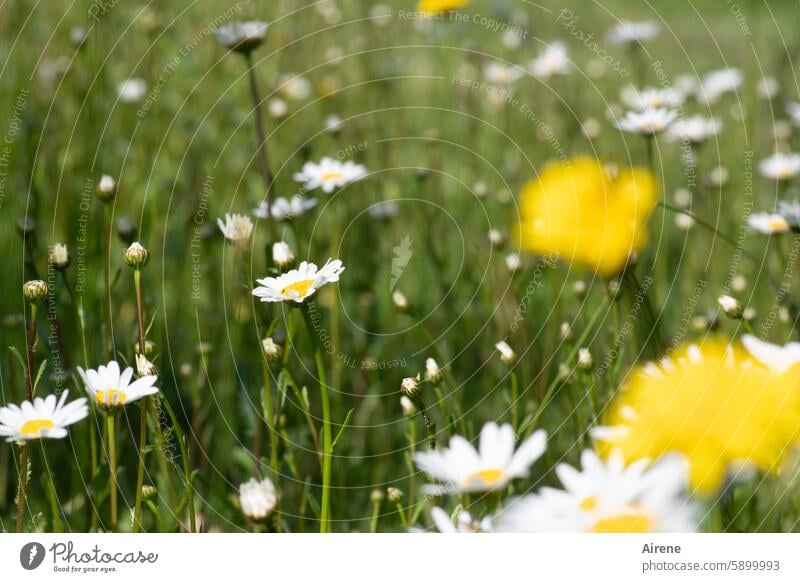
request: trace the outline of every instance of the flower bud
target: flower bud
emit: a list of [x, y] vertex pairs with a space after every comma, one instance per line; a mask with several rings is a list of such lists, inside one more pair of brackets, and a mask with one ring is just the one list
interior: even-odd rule
[[135, 358], [137, 373], [137, 377], [152, 376], [158, 376], [158, 371], [155, 365], [147, 359], [147, 357], [136, 353]]
[[579, 368], [586, 370], [592, 369], [593, 364], [593, 359], [590, 351], [586, 348], [580, 348], [578, 352], [577, 364]]
[[384, 491], [380, 489], [375, 489], [370, 493], [370, 498], [373, 503], [377, 504], [382, 502], [385, 496]]
[[417, 412], [417, 408], [409, 397], [402, 395], [400, 399], [400, 403], [403, 414], [408, 417], [413, 416]]
[[721, 295], [718, 299], [718, 304], [727, 316], [733, 319], [741, 319], [744, 311], [741, 303], [736, 299], [728, 295]]
[[560, 327], [560, 335], [563, 340], [569, 340], [572, 336], [572, 328], [568, 322], [563, 322]]
[[401, 312], [406, 312], [410, 309], [409, 303], [405, 295], [399, 290], [395, 290], [392, 296], [392, 299], [396, 309]]
[[138, 230], [129, 217], [125, 215], [118, 217], [116, 221], [117, 233], [118, 237], [125, 243], [129, 245], [136, 241], [138, 234]]
[[295, 256], [288, 244], [282, 240], [273, 244], [272, 251], [272, 256], [274, 264], [281, 269], [285, 269], [294, 263], [295, 259]]
[[519, 270], [522, 266], [522, 262], [519, 253], [509, 253], [505, 258], [506, 266], [509, 272], [513, 274]]
[[143, 499], [147, 500], [152, 498], [157, 494], [157, 490], [154, 486], [147, 484], [143, 485], [141, 490]]
[[117, 184], [113, 177], [109, 175], [102, 175], [96, 189], [96, 195], [102, 202], [109, 202], [114, 199], [117, 191]]
[[440, 383], [442, 378], [442, 372], [434, 358], [427, 358], [425, 364], [425, 368], [424, 377], [425, 381], [435, 385]]
[[395, 503], [399, 502], [402, 499], [403, 495], [402, 491], [400, 489], [393, 487], [389, 487], [387, 490], [387, 497], [390, 502]]
[[123, 257], [126, 264], [133, 268], [139, 268], [145, 266], [149, 259], [149, 253], [139, 242], [133, 242], [124, 252]]
[[402, 380], [401, 385], [401, 391], [407, 396], [412, 399], [419, 393], [420, 385], [420, 378], [418, 374], [416, 377], [407, 377]]
[[587, 285], [585, 281], [581, 280], [576, 280], [572, 286], [573, 293], [579, 298], [583, 298], [586, 294], [587, 290]]
[[37, 303], [43, 299], [48, 294], [48, 286], [43, 280], [32, 280], [26, 282], [23, 286], [23, 292], [25, 299], [31, 303]]
[[267, 337], [262, 340], [261, 345], [266, 358], [269, 361], [275, 361], [280, 359], [282, 353], [282, 349], [280, 345], [275, 342], [272, 337]]
[[501, 341], [495, 344], [496, 349], [500, 352], [501, 361], [506, 364], [509, 365], [513, 364], [516, 360], [517, 357], [516, 354], [506, 341]]
[[67, 246], [60, 243], [56, 243], [50, 247], [48, 259], [53, 268], [59, 271], [65, 270], [70, 265], [70, 257]]
[[505, 239], [503, 235], [499, 230], [495, 229], [491, 229], [488, 234], [489, 241], [492, 247], [498, 248], [503, 244]]

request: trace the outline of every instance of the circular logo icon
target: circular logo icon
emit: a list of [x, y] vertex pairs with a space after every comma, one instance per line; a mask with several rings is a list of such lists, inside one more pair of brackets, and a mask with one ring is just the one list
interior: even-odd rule
[[23, 546], [20, 552], [20, 562], [23, 568], [27, 570], [33, 570], [40, 566], [44, 560], [46, 551], [43, 545], [37, 542], [30, 542]]

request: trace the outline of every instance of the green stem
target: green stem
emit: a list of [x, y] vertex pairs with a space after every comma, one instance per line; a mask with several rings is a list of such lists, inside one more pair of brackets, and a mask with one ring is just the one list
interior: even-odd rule
[[314, 348], [315, 360], [319, 381], [322, 406], [323, 426], [322, 482], [321, 520], [320, 533], [327, 533], [331, 531], [330, 522], [330, 497], [332, 437], [331, 430], [330, 406], [326, 376], [322, 353], [312, 320], [308, 304], [304, 302], [301, 307], [304, 320]]
[[26, 503], [26, 491], [28, 468], [28, 443], [24, 442], [20, 450], [19, 479], [19, 483], [17, 499], [16, 532], [20, 534], [23, 530]]
[[111, 257], [110, 259], [111, 236], [112, 225], [109, 215], [110, 211], [107, 205], [104, 205], [103, 211], [104, 219], [104, 255], [103, 259], [104, 275], [104, 317], [105, 321], [104, 338], [104, 345], [103, 345], [105, 361], [109, 361], [113, 351], [112, 347], [111, 312], [111, 294], [110, 271]]
[[173, 410], [167, 398], [160, 392], [161, 397], [161, 401], [166, 409], [175, 431], [181, 453], [187, 503], [189, 511], [190, 533], [196, 533], [197, 529], [196, 524], [196, 516], [194, 504], [192, 480], [189, 465], [189, 459], [185, 441], [184, 433], [178, 422]]
[[116, 531], [117, 523], [117, 493], [118, 485], [117, 481], [115, 423], [115, 416], [112, 414], [107, 414], [106, 418], [107, 424], [108, 452], [109, 457], [110, 507], [111, 511], [110, 518], [111, 526], [110, 531]]
[[262, 356], [262, 366], [264, 383], [263, 392], [263, 414], [266, 427], [269, 432], [270, 446], [270, 467], [273, 473], [274, 478], [278, 478], [278, 438], [276, 416], [273, 410], [273, 405], [271, 389], [271, 376], [268, 362], [265, 356]]
[[61, 517], [60, 505], [58, 502], [58, 498], [52, 471], [50, 469], [48, 464], [43, 440], [41, 440], [42, 450], [42, 458], [44, 465], [47, 478], [47, 482], [48, 494], [50, 502], [53, 524], [53, 530], [55, 533], [59, 533], [63, 532], [63, 524]]
[[[140, 403], [140, 435], [138, 451], [138, 463], [133, 525], [133, 532], [138, 533], [141, 528], [142, 494], [142, 489], [144, 482], [145, 449], [147, 441], [147, 425], [146, 421], [147, 411], [147, 401], [150, 397], [145, 397]], [[137, 310], [139, 349], [140, 355], [145, 358], [146, 345], [144, 328], [142, 302], [141, 287], [141, 270], [137, 267], [134, 271], [134, 280]]]

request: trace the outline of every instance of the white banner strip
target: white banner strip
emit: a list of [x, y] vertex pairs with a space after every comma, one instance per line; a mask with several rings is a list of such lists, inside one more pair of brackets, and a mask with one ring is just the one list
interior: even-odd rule
[[503, 534], [336, 534], [324, 536], [317, 534], [7, 534], [0, 537], [0, 579], [17, 582], [60, 579], [132, 581], [165, 580], [165, 576], [198, 575], [200, 580], [241, 575], [243, 580], [322, 580], [356, 582], [427, 580], [490, 581], [517, 579], [536, 581], [576, 580], [621, 582], [644, 580], [700, 580], [778, 582], [800, 580], [800, 534], [579, 535]]

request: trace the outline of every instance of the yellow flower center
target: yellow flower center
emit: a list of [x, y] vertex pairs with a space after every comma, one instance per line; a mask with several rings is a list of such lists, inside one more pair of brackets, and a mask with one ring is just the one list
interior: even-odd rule
[[490, 488], [500, 482], [504, 475], [504, 471], [501, 469], [483, 469], [469, 476], [466, 480], [467, 485], [481, 484]]
[[54, 427], [54, 421], [47, 419], [29, 420], [23, 424], [20, 429], [20, 434], [24, 436], [39, 436], [43, 431], [51, 429]]
[[325, 182], [343, 179], [344, 175], [340, 172], [336, 171], [332, 171], [326, 173], [321, 176], [321, 181]]
[[641, 512], [635, 512], [626, 513], [601, 519], [594, 523], [590, 530], [593, 533], [652, 533], [655, 523], [649, 516]]
[[581, 501], [579, 505], [580, 509], [587, 511], [592, 511], [597, 508], [598, 500], [596, 496], [588, 496]]
[[285, 287], [281, 292], [284, 297], [293, 298], [296, 296], [304, 298], [315, 281], [312, 279], [308, 279], [295, 282]]
[[123, 405], [126, 399], [126, 393], [123, 391], [111, 388], [106, 389], [108, 390], [100, 390], [96, 392], [96, 399], [99, 404], [105, 406], [119, 406]]
[[770, 230], [775, 231], [784, 230], [788, 228], [788, 224], [786, 220], [782, 218], [774, 218], [769, 221], [768, 226]]

